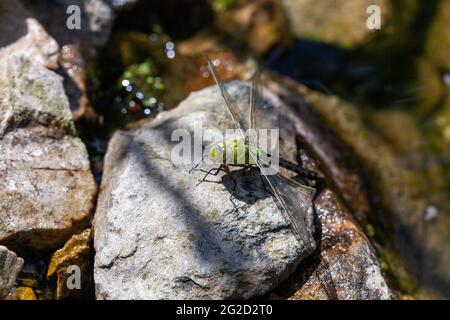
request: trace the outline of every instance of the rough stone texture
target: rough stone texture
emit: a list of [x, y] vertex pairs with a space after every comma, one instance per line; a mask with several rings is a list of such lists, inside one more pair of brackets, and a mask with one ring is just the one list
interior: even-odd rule
[[[64, 246], [53, 254], [48, 267], [47, 276], [49, 278], [57, 275], [57, 284], [56, 299], [78, 299], [87, 298], [92, 292], [92, 272], [91, 247], [92, 233], [90, 229], [87, 229], [79, 234], [73, 236]], [[76, 266], [80, 269], [81, 283], [81, 288], [76, 290], [69, 290], [67, 286], [68, 278], [73, 274], [74, 270], [67, 270], [71, 266]]]
[[305, 283], [290, 299], [337, 299], [341, 300], [362, 299], [367, 300], [392, 299], [393, 295], [386, 282], [382, 273], [373, 248], [361, 229], [348, 212], [340, 203], [330, 190], [324, 190], [315, 201], [315, 210], [321, 230], [320, 251], [320, 261], [314, 271]]
[[[24, 0], [6, 0], [2, 2], [7, 10], [2, 14], [2, 3], [0, 7], [0, 47], [8, 45], [6, 49], [0, 49], [8, 55], [12, 54], [30, 57], [57, 71], [64, 77], [64, 85], [75, 120], [88, 113], [91, 117], [95, 116], [86, 93], [86, 63], [95, 57], [97, 50], [107, 42], [112, 24], [114, 20], [114, 16], [110, 7], [100, 0], [78, 1], [64, 1], [56, 0], [46, 1]], [[81, 10], [81, 30], [69, 30], [66, 26], [68, 15], [66, 11], [69, 5], [78, 5]]]
[[289, 26], [285, 16], [284, 8], [279, 0], [261, 0], [259, 1], [242, 1], [237, 3], [239, 4], [225, 10], [221, 9], [216, 9], [214, 25], [221, 31], [237, 40], [247, 44], [251, 49], [261, 55], [267, 52], [271, 48], [281, 43], [289, 43], [292, 35], [289, 31]]
[[37, 297], [32, 287], [19, 287], [15, 289], [14, 289], [12, 293], [11, 294], [7, 296], [5, 300], [37, 300]]
[[[95, 233], [94, 242], [96, 251], [94, 275], [97, 298], [103, 299], [201, 299], [248, 298], [264, 294], [282, 280], [287, 278], [307, 253], [304, 247], [299, 244], [254, 170], [246, 171], [237, 169], [233, 173], [238, 185], [234, 201], [239, 210], [235, 209], [229, 195], [234, 183], [222, 174], [194, 187], [204, 174], [197, 172], [189, 174], [190, 165], [174, 165], [171, 160], [171, 150], [174, 143], [170, 143], [171, 132], [176, 128], [186, 128], [191, 132], [203, 122], [204, 137], [217, 137], [221, 128], [233, 128], [217, 88], [213, 86], [192, 94], [175, 109], [165, 114], [159, 119], [133, 132], [117, 132], [112, 139], [106, 156], [103, 183], [94, 222]], [[233, 82], [227, 87], [243, 109], [248, 103], [248, 86], [240, 82]], [[296, 148], [292, 132], [283, 142], [282, 150]], [[271, 122], [279, 120], [269, 105], [266, 114]], [[284, 127], [292, 131], [290, 124], [285, 122]], [[309, 226], [313, 219], [309, 216]]]
[[64, 93], [61, 77], [26, 58], [11, 57], [0, 60], [0, 111], [2, 115], [0, 126], [0, 243], [6, 243], [15, 250], [27, 247], [42, 249], [53, 248], [63, 244], [73, 233], [81, 229], [89, 220], [92, 210], [96, 187], [90, 171], [87, 153], [83, 144], [76, 136], [67, 99]]
[[391, 9], [388, 1], [378, 0], [324, 0], [320, 1], [310, 0], [283, 0], [286, 14], [295, 35], [302, 38], [306, 37], [315, 40], [322, 41], [345, 47], [353, 47], [363, 43], [377, 30], [369, 30], [365, 24], [369, 15], [366, 11], [369, 5], [378, 5], [381, 10], [382, 28], [390, 16]]
[[20, 57], [13, 57], [0, 60], [0, 83], [2, 92], [0, 106], [2, 114], [0, 125], [0, 137], [4, 138], [7, 133], [12, 131], [17, 128], [45, 126], [73, 135], [75, 131], [71, 113], [68, 107], [67, 101], [62, 84], [62, 79], [57, 75], [26, 58]]
[[22, 258], [18, 258], [16, 254], [4, 246], [0, 246], [0, 300], [4, 298], [8, 295], [9, 291], [13, 286], [17, 276], [21, 270], [24, 262]]
[[42, 26], [36, 19], [32, 18], [19, 1], [13, 0], [4, 0], [0, 2], [0, 58], [13, 55], [26, 57], [49, 68], [56, 69], [58, 65], [59, 46], [55, 40], [51, 38]]
[[[392, 224], [394, 244], [423, 288], [423, 293], [446, 298], [450, 297], [450, 234], [449, 230], [450, 218], [446, 212], [448, 188], [443, 161], [430, 152], [427, 145], [422, 142], [426, 139], [417, 128], [417, 123], [407, 114], [397, 114], [401, 111], [384, 112], [372, 114], [372, 126], [367, 126], [366, 117], [358, 107], [334, 97], [328, 97], [299, 86], [299, 91], [322, 117], [323, 121], [335, 130], [337, 136], [350, 147], [365, 169], [379, 205], [384, 209], [378, 218]], [[389, 258], [390, 270], [405, 288], [411, 287], [411, 279], [405, 279], [403, 266], [400, 261], [391, 260], [391, 253]], [[427, 216], [431, 212], [435, 212], [432, 216]]]

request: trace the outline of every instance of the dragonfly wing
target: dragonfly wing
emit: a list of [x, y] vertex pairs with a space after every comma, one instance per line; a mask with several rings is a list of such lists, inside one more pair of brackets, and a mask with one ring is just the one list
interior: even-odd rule
[[[284, 218], [291, 226], [296, 238], [310, 251], [313, 247], [313, 238], [306, 226], [305, 218], [315, 192], [315, 189], [302, 185], [287, 177], [279, 173], [273, 174], [268, 173], [267, 165], [262, 162], [258, 148], [252, 147], [253, 143], [250, 143], [249, 153], [253, 163], [256, 163], [267, 182], [280, 208]], [[255, 122], [255, 109], [262, 107], [263, 102], [262, 89], [259, 73], [255, 74], [252, 82], [249, 113], [248, 123], [244, 123], [238, 108], [229, 95], [212, 61], [208, 59], [208, 65], [220, 90], [228, 111], [234, 123], [236, 129], [240, 130], [243, 137], [245, 140], [245, 131], [248, 129], [256, 129]]]
[[[279, 173], [277, 173], [272, 175], [268, 174], [264, 176], [269, 186], [270, 190], [275, 197], [278, 205], [285, 219], [291, 226], [292, 230], [297, 238], [308, 250], [312, 250], [314, 241], [311, 233], [306, 226], [306, 218], [307, 212], [312, 202], [313, 197], [315, 193], [315, 189], [303, 185]], [[264, 168], [259, 161], [258, 165], [264, 174]]]
[[[306, 215], [315, 193], [315, 189], [301, 184], [279, 173], [272, 174], [268, 164], [270, 159], [261, 155], [259, 149], [255, 147], [257, 141], [254, 136], [250, 141], [251, 145], [249, 148], [252, 160], [256, 163], [269, 186], [270, 190], [276, 199], [284, 218], [291, 226], [294, 233], [297, 238], [308, 250], [312, 250], [314, 241], [310, 232], [306, 226]], [[249, 125], [249, 129], [257, 129], [258, 125], [256, 122], [256, 110], [262, 111], [264, 102], [263, 87], [261, 83], [260, 72], [257, 72], [253, 77], [250, 100]]]
[[263, 89], [261, 83], [261, 74], [258, 70], [253, 76], [252, 78], [252, 82], [250, 98], [250, 106], [248, 119], [249, 119], [248, 127], [251, 129], [257, 129], [255, 125], [255, 109], [262, 106], [264, 102], [263, 97]]
[[236, 128], [241, 131], [243, 138], [245, 138], [244, 133], [248, 129], [246, 124], [243, 120], [239, 109], [227, 91], [224, 84], [219, 75], [217, 71], [213, 62], [208, 58], [208, 65], [211, 72], [220, 90], [221, 94], [223, 98], [228, 111], [231, 117]]

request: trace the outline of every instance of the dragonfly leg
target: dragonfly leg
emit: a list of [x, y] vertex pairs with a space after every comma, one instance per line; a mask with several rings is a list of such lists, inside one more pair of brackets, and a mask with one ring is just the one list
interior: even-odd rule
[[202, 144], [202, 159], [193, 167], [189, 170], [189, 175], [192, 171], [196, 171], [198, 166], [202, 163], [203, 163], [204, 157], [204, 150], [205, 148]]
[[234, 199], [236, 198], [235, 196], [238, 184], [237, 183], [237, 182], [231, 173], [228, 175], [232, 181], [233, 182], [233, 186], [232, 190], [230, 194], [229, 200], [233, 205], [236, 212], [237, 210], [238, 212], [239, 208], [235, 202]]
[[[206, 181], [207, 181], [206, 178], [211, 175], [213, 176], [217, 176], [219, 173], [219, 172], [224, 170], [223, 165], [220, 165], [219, 168], [213, 168], [207, 171], [202, 169], [194, 169], [191, 171], [197, 171], [204, 172], [205, 174], [205, 176], [201, 179], [200, 179], [198, 184], [195, 186], [197, 186]], [[215, 181], [210, 181], [213, 182]]]
[[189, 174], [193, 171], [197, 171], [197, 167], [201, 164], [203, 160], [199, 162], [193, 167], [189, 170]]

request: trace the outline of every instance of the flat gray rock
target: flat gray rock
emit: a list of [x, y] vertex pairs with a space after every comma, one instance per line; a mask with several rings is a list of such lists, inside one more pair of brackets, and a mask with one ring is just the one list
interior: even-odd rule
[[[217, 137], [221, 129], [233, 128], [217, 88], [213, 86], [193, 93], [175, 109], [163, 114], [160, 118], [137, 130], [129, 132], [119, 131], [112, 137], [106, 158], [102, 188], [94, 221], [94, 243], [96, 251], [94, 275], [98, 299], [213, 299], [248, 298], [263, 295], [291, 274], [308, 252], [297, 240], [270, 195], [265, 189], [257, 171], [236, 169], [233, 173], [238, 185], [234, 199], [230, 200], [233, 184], [230, 178], [221, 173], [196, 187], [198, 180], [205, 174], [200, 172], [189, 173], [190, 165], [175, 165], [171, 160], [171, 150], [175, 143], [170, 141], [172, 131], [177, 128], [185, 128], [192, 132], [203, 123], [204, 136]], [[248, 103], [249, 86], [242, 82], [232, 82], [228, 88], [243, 110]], [[282, 150], [295, 148], [292, 134], [290, 139], [283, 140]], [[289, 123], [284, 123], [285, 130], [291, 130]], [[279, 121], [277, 117], [267, 121]], [[276, 114], [268, 110], [267, 114]]]
[[96, 192], [96, 185], [91, 173], [86, 149], [81, 140], [77, 137], [67, 99], [64, 92], [61, 77], [25, 57], [12, 57], [0, 59], [0, 137], [0, 244], [6, 244], [13, 249], [29, 247], [37, 249], [48, 249], [61, 246], [70, 236], [87, 225], [91, 216]]
[[24, 262], [22, 258], [17, 257], [17, 255], [4, 246], [0, 246], [0, 300], [5, 298], [14, 284], [17, 276], [22, 269]]

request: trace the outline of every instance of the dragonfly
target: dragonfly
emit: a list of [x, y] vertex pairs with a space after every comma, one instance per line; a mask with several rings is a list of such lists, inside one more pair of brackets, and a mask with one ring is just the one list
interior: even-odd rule
[[[312, 251], [314, 248], [314, 241], [306, 225], [306, 215], [308, 210], [311, 205], [316, 190], [314, 188], [301, 184], [278, 171], [276, 173], [270, 172], [270, 154], [256, 146], [255, 136], [244, 134], [247, 132], [257, 131], [255, 112], [258, 107], [262, 107], [264, 101], [261, 87], [260, 72], [256, 72], [252, 78], [252, 82], [250, 90], [250, 100], [247, 121], [227, 91], [224, 84], [219, 75], [213, 62], [207, 58], [209, 68], [219, 89], [230, 117], [236, 129], [239, 133], [239, 137], [216, 142], [212, 145], [209, 151], [209, 156], [212, 160], [221, 163], [218, 172], [223, 169], [226, 173], [231, 175], [230, 165], [245, 167], [255, 167], [259, 169], [260, 173], [274, 198], [284, 218], [290, 226], [297, 240], [308, 250]], [[231, 155], [232, 161], [227, 161], [227, 155]]]

